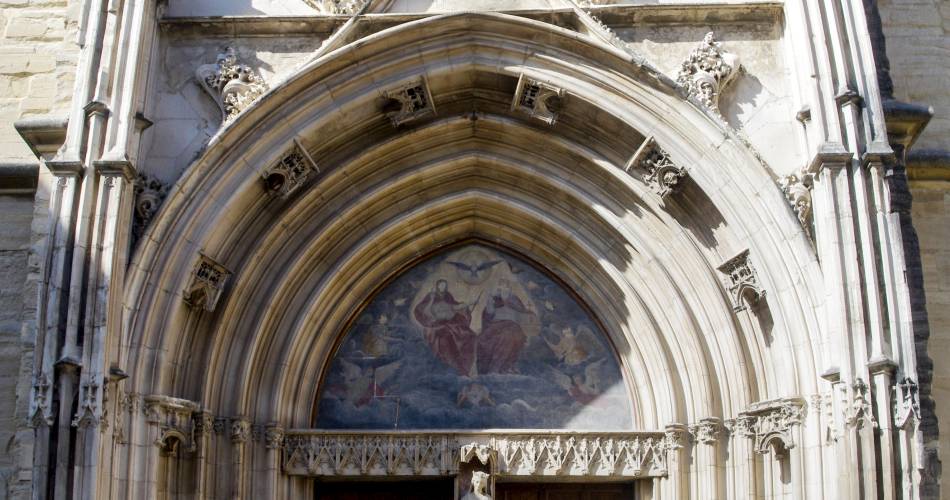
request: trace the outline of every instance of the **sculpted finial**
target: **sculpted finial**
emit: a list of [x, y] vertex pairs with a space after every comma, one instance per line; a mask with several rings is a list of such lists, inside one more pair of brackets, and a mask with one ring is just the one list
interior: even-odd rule
[[689, 96], [698, 100], [705, 106], [715, 113], [719, 114], [719, 99], [722, 92], [733, 80], [738, 73], [741, 66], [738, 55], [723, 50], [721, 43], [717, 42], [713, 32], [709, 32], [698, 46], [692, 50], [682, 65], [677, 76], [677, 82], [686, 89]]

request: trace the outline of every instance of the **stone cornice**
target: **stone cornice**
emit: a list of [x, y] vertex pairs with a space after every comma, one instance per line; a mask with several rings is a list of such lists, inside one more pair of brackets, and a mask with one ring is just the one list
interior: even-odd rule
[[22, 138], [29, 146], [37, 158], [49, 157], [56, 153], [65, 141], [68, 118], [64, 117], [57, 117], [43, 116], [41, 117], [24, 118], [14, 122], [14, 126]]
[[36, 191], [39, 168], [35, 162], [26, 162], [18, 163], [0, 163], [0, 194], [6, 195], [15, 194], [31, 194]]
[[950, 151], [942, 150], [923, 149], [925, 150], [915, 150], [907, 154], [906, 158], [907, 176], [911, 182], [930, 181], [937, 181], [950, 182]]
[[934, 112], [932, 107], [919, 105], [893, 100], [886, 100], [883, 104], [889, 139], [892, 144], [901, 145], [908, 151], [914, 144], [933, 116]]

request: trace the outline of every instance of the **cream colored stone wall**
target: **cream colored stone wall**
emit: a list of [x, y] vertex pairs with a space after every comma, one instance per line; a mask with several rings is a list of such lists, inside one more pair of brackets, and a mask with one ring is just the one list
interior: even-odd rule
[[[35, 198], [28, 195], [0, 196], [0, 451], [0, 498], [30, 498], [32, 448], [32, 431], [27, 425], [34, 333], [37, 287], [41, 274], [40, 258], [46, 231], [46, 188], [50, 176], [41, 174], [40, 188]], [[66, 116], [70, 104], [78, 50], [76, 40], [79, 0], [0, 0], [0, 139], [0, 162], [35, 162], [36, 158], [14, 128], [13, 123], [20, 118], [39, 116]]]
[[933, 106], [935, 116], [917, 143], [916, 148], [937, 149], [950, 149], [950, 89], [947, 82], [950, 74], [950, 2], [946, 0], [878, 0], [884, 31], [896, 99], [908, 102]]

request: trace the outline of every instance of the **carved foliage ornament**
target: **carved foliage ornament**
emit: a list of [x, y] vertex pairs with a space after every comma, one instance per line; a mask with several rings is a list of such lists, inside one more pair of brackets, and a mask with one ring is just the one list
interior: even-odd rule
[[401, 85], [385, 92], [387, 103], [384, 108], [384, 112], [391, 121], [394, 127], [410, 122], [435, 113], [434, 102], [430, 93], [428, 83], [424, 76], [410, 82]]
[[746, 308], [746, 301], [753, 305], [757, 304], [767, 293], [760, 286], [756, 271], [749, 258], [749, 250], [745, 250], [719, 267], [720, 271], [726, 276], [726, 285], [732, 294], [734, 310], [738, 312]]
[[319, 169], [315, 163], [303, 147], [295, 141], [294, 146], [283, 158], [263, 173], [262, 177], [268, 191], [282, 198], [286, 198], [295, 191], [314, 173], [318, 173]]
[[870, 399], [869, 388], [862, 378], [858, 378], [852, 385], [851, 401], [846, 411], [845, 423], [856, 428], [862, 428], [866, 425], [870, 427], [876, 427], [877, 423], [873, 413]]
[[657, 143], [652, 136], [645, 140], [625, 167], [628, 172], [633, 168], [638, 168], [645, 171], [644, 181], [662, 198], [676, 192], [680, 185], [680, 181], [687, 176], [687, 169], [674, 163], [670, 157]]
[[684, 87], [691, 98], [695, 98], [706, 107], [718, 115], [719, 98], [721, 93], [738, 74], [740, 67], [739, 57], [724, 50], [719, 42], [715, 41], [714, 33], [710, 32], [705, 36], [703, 41], [694, 49], [690, 53], [682, 64], [677, 76], [677, 83]]
[[135, 209], [133, 223], [133, 233], [136, 239], [140, 239], [158, 211], [168, 192], [168, 188], [159, 181], [143, 173], [139, 173], [134, 183], [135, 201]]
[[231, 273], [224, 267], [202, 254], [199, 259], [193, 271], [191, 281], [183, 296], [186, 303], [193, 308], [213, 312]]
[[810, 234], [811, 219], [812, 213], [812, 202], [810, 186], [805, 183], [805, 179], [803, 179], [797, 175], [793, 174], [780, 180], [779, 184], [783, 192], [790, 203], [799, 221], [806, 232]]
[[304, 0], [306, 4], [323, 14], [340, 15], [353, 15], [360, 11], [363, 5], [367, 1], [363, 0]]
[[215, 63], [202, 65], [196, 70], [196, 76], [203, 89], [213, 98], [221, 110], [224, 123], [229, 121], [246, 108], [255, 100], [267, 91], [268, 87], [261, 77], [249, 67], [238, 63], [235, 50], [231, 47], [227, 47], [224, 52], [218, 55]]
[[714, 444], [718, 439], [719, 434], [722, 432], [723, 426], [721, 420], [714, 417], [701, 419], [697, 424], [689, 426], [689, 432], [697, 442], [708, 445]]
[[557, 120], [561, 102], [566, 93], [563, 89], [554, 86], [528, 77], [522, 73], [519, 79], [511, 107], [511, 111], [522, 113], [548, 124], [553, 125]]

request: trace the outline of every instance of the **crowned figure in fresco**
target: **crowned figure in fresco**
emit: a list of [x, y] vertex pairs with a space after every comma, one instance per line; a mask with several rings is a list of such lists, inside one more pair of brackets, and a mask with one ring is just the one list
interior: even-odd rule
[[514, 373], [522, 350], [527, 342], [528, 336], [526, 330], [534, 330], [538, 322], [535, 312], [526, 307], [522, 300], [512, 292], [510, 280], [502, 279], [486, 304], [482, 312], [481, 333], [478, 338], [477, 365], [479, 373]]
[[475, 368], [476, 334], [470, 329], [471, 312], [478, 300], [469, 304], [457, 301], [448, 288], [448, 282], [444, 279], [439, 279], [434, 288], [414, 308], [413, 315], [423, 328], [423, 337], [436, 357], [454, 369], [462, 376], [475, 377]]

